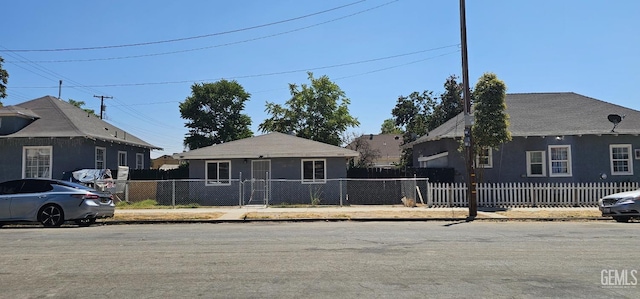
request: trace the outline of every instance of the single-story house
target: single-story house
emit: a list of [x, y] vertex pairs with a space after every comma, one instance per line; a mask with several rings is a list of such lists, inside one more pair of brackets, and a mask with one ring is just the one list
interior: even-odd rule
[[[497, 149], [489, 149], [477, 155], [476, 162], [477, 175], [480, 182], [583, 183], [602, 181], [616, 182], [629, 181], [638, 181], [640, 177], [640, 112], [635, 110], [574, 93], [526, 93], [506, 95], [507, 112], [510, 118], [509, 129], [512, 135], [512, 141], [505, 143]], [[466, 172], [464, 153], [460, 151], [465, 124], [464, 115], [460, 114], [409, 145], [413, 148], [413, 164], [420, 167], [451, 167], [456, 169], [456, 182], [466, 182]]]
[[179, 168], [180, 164], [179, 160], [175, 159], [170, 155], [162, 155], [162, 156], [155, 158], [151, 160], [151, 169], [169, 170]]
[[[370, 167], [377, 168], [386, 168], [385, 169], [397, 167], [400, 163], [402, 154], [402, 148], [403, 138], [401, 134], [367, 134], [359, 137], [355, 140], [348, 144], [346, 148], [358, 151], [362, 154], [361, 150], [367, 151], [376, 155], [372, 162], [373, 165]], [[366, 147], [361, 146], [366, 142]]]
[[203, 198], [211, 205], [262, 204], [289, 203], [308, 203], [312, 202], [337, 204], [339, 200], [340, 183], [331, 179], [346, 178], [348, 160], [358, 156], [358, 152], [351, 150], [278, 132], [261, 135], [197, 149], [173, 155], [176, 159], [189, 161], [189, 178], [202, 180], [191, 184], [202, 184], [201, 189], [190, 186], [189, 190], [197, 190], [191, 197]]
[[133, 169], [145, 169], [150, 167], [150, 151], [158, 148], [115, 126], [73, 105], [52, 96], [46, 96], [19, 104], [0, 108], [0, 170], [0, 181], [23, 178], [47, 178], [60, 179], [70, 176], [70, 172], [80, 169], [116, 169], [120, 166], [127, 166]]

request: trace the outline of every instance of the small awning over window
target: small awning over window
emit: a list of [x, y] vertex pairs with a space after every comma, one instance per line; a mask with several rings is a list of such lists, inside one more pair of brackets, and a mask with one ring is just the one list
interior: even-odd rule
[[448, 165], [448, 152], [444, 152], [424, 157], [419, 157], [418, 160], [420, 167], [447, 167]]

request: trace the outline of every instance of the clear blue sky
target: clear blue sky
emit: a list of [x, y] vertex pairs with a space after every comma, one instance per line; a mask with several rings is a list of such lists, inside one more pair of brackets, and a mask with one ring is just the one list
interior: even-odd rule
[[[114, 96], [106, 101], [105, 120], [165, 150], [152, 152], [152, 157], [180, 152], [186, 130], [177, 105], [190, 95], [190, 86], [195, 82], [214, 82], [222, 78], [238, 81], [252, 96], [244, 111], [252, 118], [254, 134], [259, 134], [256, 127], [268, 116], [264, 111], [266, 101], [283, 103], [290, 98], [288, 83], [308, 83], [306, 71], [313, 71], [316, 77], [326, 75], [340, 86], [351, 101], [350, 112], [360, 120], [362, 126], [349, 130], [356, 133], [378, 133], [383, 120], [389, 117], [398, 96], [429, 89], [439, 94], [448, 75], [461, 75], [459, 4], [457, 0], [325, 0], [143, 1], [120, 0], [106, 1], [72, 1], [4, 0], [1, 6], [0, 54], [5, 60], [3, 67], [9, 72], [8, 97], [1, 101], [7, 106], [47, 95], [58, 96], [58, 80], [63, 80], [62, 100], [85, 101], [86, 107], [99, 111], [99, 100], [94, 95]], [[630, 0], [607, 1], [571, 0], [467, 0], [467, 17], [470, 83], [472, 87], [483, 72], [494, 72], [507, 84], [509, 93], [540, 92], [574, 92], [640, 111], [640, 97], [637, 92], [640, 81], [640, 1]], [[67, 49], [62, 51], [11, 52], [7, 50], [46, 50]], [[72, 48], [105, 47], [104, 49], [68, 50]]]

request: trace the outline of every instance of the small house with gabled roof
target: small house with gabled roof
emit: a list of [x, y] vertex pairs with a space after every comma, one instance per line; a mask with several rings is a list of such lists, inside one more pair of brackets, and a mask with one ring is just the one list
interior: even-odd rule
[[[205, 197], [214, 205], [264, 204], [275, 198], [279, 203], [311, 203], [311, 197], [323, 203], [337, 204], [340, 190], [338, 182], [331, 179], [346, 178], [348, 160], [358, 156], [358, 152], [344, 148], [277, 132], [233, 141], [175, 154], [174, 158], [189, 162], [190, 179], [202, 179], [200, 191], [192, 196]], [[237, 191], [241, 182], [245, 185], [241, 194]]]
[[19, 104], [0, 108], [0, 170], [0, 181], [23, 178], [46, 178], [61, 179], [74, 170], [83, 169], [115, 169], [119, 166], [127, 166], [133, 169], [147, 169], [150, 164], [150, 151], [159, 148], [73, 105], [52, 96], [46, 96]]
[[[638, 181], [640, 177], [640, 111], [627, 108], [571, 92], [564, 93], [533, 93], [507, 94], [506, 102], [512, 140], [495, 149], [489, 149], [477, 155], [476, 166], [478, 177], [482, 182], [583, 183], [602, 181], [618, 182], [627, 181]], [[460, 149], [465, 127], [464, 115], [460, 114], [409, 145], [413, 148], [413, 164], [420, 167], [455, 167], [457, 182], [465, 182], [466, 172], [464, 156]]]

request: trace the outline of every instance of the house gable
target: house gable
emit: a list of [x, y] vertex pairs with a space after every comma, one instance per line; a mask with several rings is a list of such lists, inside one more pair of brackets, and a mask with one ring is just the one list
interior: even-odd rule
[[[0, 177], [0, 181], [34, 176], [61, 179], [69, 172], [77, 169], [103, 167], [116, 170], [120, 164], [134, 168], [147, 168], [150, 163], [150, 150], [159, 148], [147, 143], [128, 133], [68, 103], [52, 97], [47, 96], [17, 105], [0, 108]], [[102, 149], [99, 158], [97, 149]]]
[[100, 119], [94, 115], [88, 113], [81, 109], [66, 102], [50, 96], [43, 97], [19, 104], [14, 106], [23, 111], [30, 111], [39, 117], [16, 132], [4, 136], [0, 136], [0, 138], [35, 138], [42, 137], [55, 138], [59, 137], [68, 138], [73, 138], [77, 137], [91, 139], [100, 140], [151, 149], [162, 149], [148, 143], [129, 133]]

